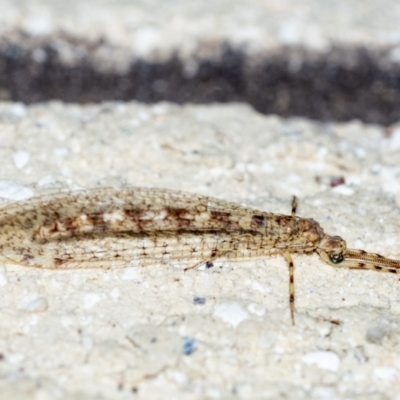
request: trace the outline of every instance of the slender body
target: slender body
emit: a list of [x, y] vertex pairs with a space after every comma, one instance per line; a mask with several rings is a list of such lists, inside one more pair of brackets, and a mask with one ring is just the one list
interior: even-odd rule
[[209, 267], [216, 258], [249, 259], [279, 254], [286, 258], [290, 271], [290, 299], [292, 319], [294, 311], [294, 289], [292, 253], [318, 253], [321, 258], [330, 265], [361, 269], [366, 268], [395, 273], [400, 272], [400, 261], [387, 259], [379, 255], [347, 249], [345, 241], [339, 237], [327, 235], [316, 221], [295, 216], [297, 202], [293, 201], [291, 216], [270, 213], [243, 207], [237, 204], [204, 196], [162, 189], [134, 188], [101, 188], [84, 191], [61, 193], [43, 196], [12, 204], [0, 209], [0, 253], [9, 260], [31, 267], [59, 269], [122, 266], [133, 260], [167, 263], [172, 260], [187, 260], [188, 269], [205, 262]]

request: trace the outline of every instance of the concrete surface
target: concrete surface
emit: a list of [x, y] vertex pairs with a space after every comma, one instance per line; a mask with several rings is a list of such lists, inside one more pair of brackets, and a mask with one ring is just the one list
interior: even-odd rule
[[265, 0], [222, 0], [207, 2], [197, 0], [161, 1], [126, 1], [0, 0], [0, 100], [30, 103], [59, 99], [67, 102], [88, 103], [109, 100], [137, 100], [148, 103], [167, 101], [178, 103], [246, 102], [262, 113], [284, 116], [301, 116], [322, 121], [347, 121], [359, 119], [365, 122], [389, 125], [400, 120], [400, 103], [399, 28], [400, 7], [395, 0], [320, 1], [316, 0], [287, 1]]
[[[278, 257], [246, 262], [217, 262], [212, 270], [184, 272], [172, 266], [134, 267], [111, 270], [46, 271], [2, 263], [0, 267], [0, 399], [160, 399], [164, 398], [321, 399], [400, 399], [399, 325], [400, 321], [400, 284], [398, 275], [331, 268], [315, 256], [295, 256], [296, 326], [291, 326], [288, 305], [288, 272], [284, 260]], [[315, 218], [328, 233], [341, 235], [349, 245], [399, 259], [400, 221], [400, 124], [387, 129], [355, 122], [344, 124], [323, 124], [301, 120], [261, 116], [245, 105], [177, 106], [165, 103], [149, 106], [136, 103], [109, 103], [88, 106], [66, 105], [54, 102], [30, 107], [14, 103], [0, 103], [0, 195], [3, 205], [34, 195], [65, 189], [73, 190], [98, 186], [134, 185], [173, 188], [219, 197], [273, 212], [289, 213], [292, 194], [299, 196], [299, 215]]]
[[[291, 326], [288, 302], [288, 270], [281, 257], [242, 262], [219, 260], [214, 269], [184, 272], [173, 265], [66, 271], [32, 269], [0, 262], [0, 400], [161, 399], [318, 399], [375, 400], [400, 399], [400, 275], [332, 268], [314, 256], [295, 256], [296, 326]], [[163, 62], [175, 54], [182, 63], [182, 76], [172, 85], [175, 65], [151, 81], [149, 64], [137, 70], [141, 81], [137, 97], [147, 102], [180, 91], [177, 101], [219, 101], [246, 98], [234, 88], [252, 91], [255, 101], [276, 103], [276, 112], [288, 112], [291, 99], [317, 110], [320, 120], [334, 117], [396, 122], [397, 68], [399, 60], [400, 6], [395, 0], [322, 2], [317, 0], [285, 1], [270, 0], [166, 1], [94, 1], [0, 0], [0, 99], [24, 98], [21, 94], [26, 89], [29, 102], [51, 98], [90, 100], [125, 97], [133, 61]], [[356, 120], [346, 123], [318, 123], [298, 118], [267, 117], [242, 104], [204, 106], [110, 102], [91, 106], [51, 102], [32, 106], [4, 101], [0, 102], [0, 206], [47, 192], [122, 185], [164, 187], [213, 196], [272, 212], [289, 213], [292, 194], [299, 197], [298, 215], [318, 220], [327, 233], [341, 235], [350, 246], [400, 259], [400, 123], [385, 126], [364, 124]], [[294, 82], [282, 76], [276, 96], [264, 85], [266, 76], [251, 73], [259, 55], [284, 54], [273, 66], [299, 77], [310, 92], [290, 91]], [[224, 42], [248, 57], [243, 65], [239, 56], [224, 70]], [[205, 60], [223, 60], [214, 66], [220, 80], [213, 81], [200, 67]], [[315, 67], [304, 71], [305, 60]], [[189, 85], [200, 74], [199, 85]], [[68, 74], [75, 74], [73, 87]], [[341, 97], [344, 84], [348, 96]], [[317, 63], [329, 57], [327, 65]], [[242, 79], [251, 74], [251, 83]], [[185, 97], [191, 91], [199, 96]]]
[[61, 0], [0, 0], [0, 34], [21, 30], [29, 35], [40, 36], [63, 34], [94, 40], [105, 39], [111, 43], [128, 49], [125, 55], [121, 52], [118, 58], [112, 60], [105, 54], [98, 66], [104, 68], [111, 62], [121, 62], [124, 55], [128, 60], [133, 53], [143, 57], [157, 57], [168, 56], [175, 51], [182, 55], [192, 55], [194, 48], [198, 52], [200, 43], [216, 43], [225, 41], [257, 51], [290, 45], [296, 45], [321, 51], [330, 51], [333, 43], [349, 45], [369, 44], [373, 46], [392, 45], [400, 40], [398, 25], [400, 6], [396, 0], [354, 0], [346, 2], [323, 2], [316, 0], [301, 0], [294, 2], [287, 0], [220, 0], [211, 2], [178, 0], [173, 2], [112, 0], [65, 1]]

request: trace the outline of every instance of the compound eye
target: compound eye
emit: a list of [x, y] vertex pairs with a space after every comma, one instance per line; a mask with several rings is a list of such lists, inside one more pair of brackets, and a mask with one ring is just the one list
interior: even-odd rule
[[344, 259], [344, 257], [342, 253], [334, 253], [329, 255], [330, 261], [335, 264], [337, 264], [341, 263]]

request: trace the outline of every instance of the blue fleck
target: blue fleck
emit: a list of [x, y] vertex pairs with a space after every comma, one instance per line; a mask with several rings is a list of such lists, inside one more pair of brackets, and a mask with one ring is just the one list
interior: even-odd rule
[[196, 351], [197, 349], [197, 340], [193, 338], [187, 337], [183, 337], [183, 343], [182, 350], [185, 355], [190, 355]]

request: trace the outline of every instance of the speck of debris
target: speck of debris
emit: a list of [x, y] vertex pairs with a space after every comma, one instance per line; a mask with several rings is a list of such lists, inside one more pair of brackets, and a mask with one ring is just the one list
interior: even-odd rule
[[190, 355], [194, 353], [197, 349], [197, 340], [193, 338], [187, 337], [183, 337], [183, 343], [182, 350], [185, 355]]
[[197, 305], [204, 305], [206, 302], [206, 298], [204, 297], [197, 297], [197, 296], [193, 298], [193, 303]]
[[377, 344], [381, 344], [383, 339], [387, 334], [387, 328], [384, 326], [375, 325], [368, 328], [366, 334], [366, 340], [370, 343]]
[[209, 269], [213, 267], [215, 265], [213, 263], [208, 261], [205, 265], [207, 269]]
[[345, 184], [345, 178], [342, 176], [333, 176], [335, 177], [331, 177], [330, 182], [330, 186], [333, 187], [334, 187]]

